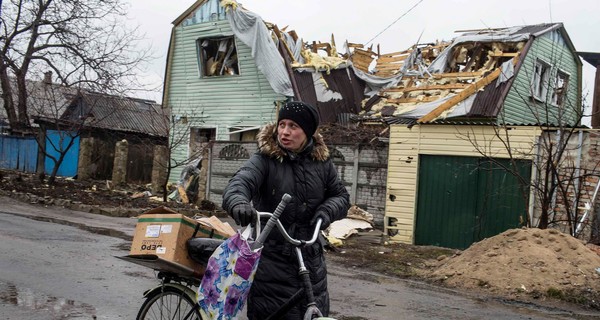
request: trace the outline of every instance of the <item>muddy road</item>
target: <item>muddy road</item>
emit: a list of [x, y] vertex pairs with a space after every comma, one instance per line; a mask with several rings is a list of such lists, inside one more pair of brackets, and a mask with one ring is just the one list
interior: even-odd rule
[[[4, 319], [134, 319], [143, 300], [142, 293], [158, 283], [152, 270], [114, 258], [128, 254], [129, 242], [124, 235], [133, 233], [135, 219], [125, 218], [100, 217], [61, 209], [32, 207], [2, 197], [0, 210], [0, 313]], [[567, 311], [556, 309], [546, 309], [527, 304], [510, 304], [434, 287], [421, 283], [402, 280], [368, 272], [360, 269], [329, 262], [329, 282], [331, 298], [332, 316], [341, 319], [369, 319], [373, 320], [398, 319], [590, 319], [598, 318], [592, 313]], [[112, 233], [106, 231], [112, 228], [120, 231]], [[85, 220], [94, 226], [86, 226]]]

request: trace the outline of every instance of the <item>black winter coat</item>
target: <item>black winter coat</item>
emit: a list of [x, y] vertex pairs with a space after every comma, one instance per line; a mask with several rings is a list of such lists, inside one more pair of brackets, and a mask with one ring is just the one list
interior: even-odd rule
[[[292, 237], [306, 240], [310, 238], [312, 229], [309, 223], [317, 212], [325, 212], [332, 222], [344, 218], [350, 205], [348, 192], [339, 179], [337, 172], [329, 156], [329, 151], [319, 134], [315, 135], [304, 150], [297, 155], [280, 147], [276, 141], [277, 126], [273, 124], [263, 127], [258, 135], [259, 151], [247, 161], [230, 181], [224, 192], [223, 207], [228, 213], [238, 203], [251, 201], [258, 211], [273, 212], [285, 193], [291, 194], [292, 199], [279, 219]], [[291, 247], [286, 243], [276, 227], [267, 238], [250, 293], [248, 311], [249, 319], [264, 319], [273, 312], [287, 299], [302, 286], [298, 276], [298, 263]], [[329, 309], [329, 301], [327, 289], [326, 266], [321, 245], [317, 243], [311, 247], [303, 250], [305, 263], [311, 274], [311, 281], [319, 309], [327, 316]], [[302, 319], [306, 304], [301, 302], [300, 306], [289, 312], [285, 319]]]

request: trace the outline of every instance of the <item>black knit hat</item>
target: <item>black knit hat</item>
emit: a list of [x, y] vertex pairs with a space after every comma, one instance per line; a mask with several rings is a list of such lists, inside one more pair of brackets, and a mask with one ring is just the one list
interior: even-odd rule
[[286, 103], [280, 110], [278, 116], [278, 122], [284, 119], [288, 119], [293, 121], [297, 123], [303, 130], [307, 137], [312, 137], [314, 134], [319, 124], [319, 117], [317, 112], [314, 107], [308, 104], [302, 102], [296, 101], [292, 101]]

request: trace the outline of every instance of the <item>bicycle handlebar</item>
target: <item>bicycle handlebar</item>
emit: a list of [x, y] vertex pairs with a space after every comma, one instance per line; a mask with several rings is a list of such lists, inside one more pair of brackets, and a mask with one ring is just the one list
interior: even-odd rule
[[[312, 236], [310, 240], [301, 240], [292, 238], [287, 232], [284, 227], [278, 219], [276, 220], [275, 224], [285, 239], [285, 240], [289, 242], [295, 246], [305, 246], [314, 244], [318, 238], [319, 233], [322, 222], [322, 218], [318, 218], [315, 225], [315, 229]], [[270, 221], [272, 218], [273, 214], [268, 212], [257, 212], [259, 219], [262, 217], [269, 217]], [[261, 235], [266, 234], [264, 230], [261, 232], [259, 224], [257, 224], [257, 231]]]
[[[256, 227], [258, 236], [255, 244], [262, 246], [268, 235], [274, 226], [278, 228], [286, 241], [297, 247], [311, 245], [315, 243], [318, 238], [319, 233], [322, 222], [322, 218], [317, 219], [314, 232], [310, 240], [301, 240], [292, 238], [281, 223], [279, 218], [292, 197], [286, 193], [283, 196], [281, 201], [273, 213], [265, 212], [257, 212], [257, 220]], [[269, 219], [261, 233], [260, 218], [268, 217]]]

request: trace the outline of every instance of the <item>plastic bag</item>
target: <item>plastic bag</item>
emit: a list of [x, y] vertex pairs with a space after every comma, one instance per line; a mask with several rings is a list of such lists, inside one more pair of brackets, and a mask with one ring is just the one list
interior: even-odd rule
[[258, 264], [262, 247], [252, 250], [248, 239], [252, 229], [248, 226], [242, 233], [237, 233], [223, 242], [210, 257], [198, 291], [198, 301], [203, 319], [237, 319], [238, 314], [244, 307]]

